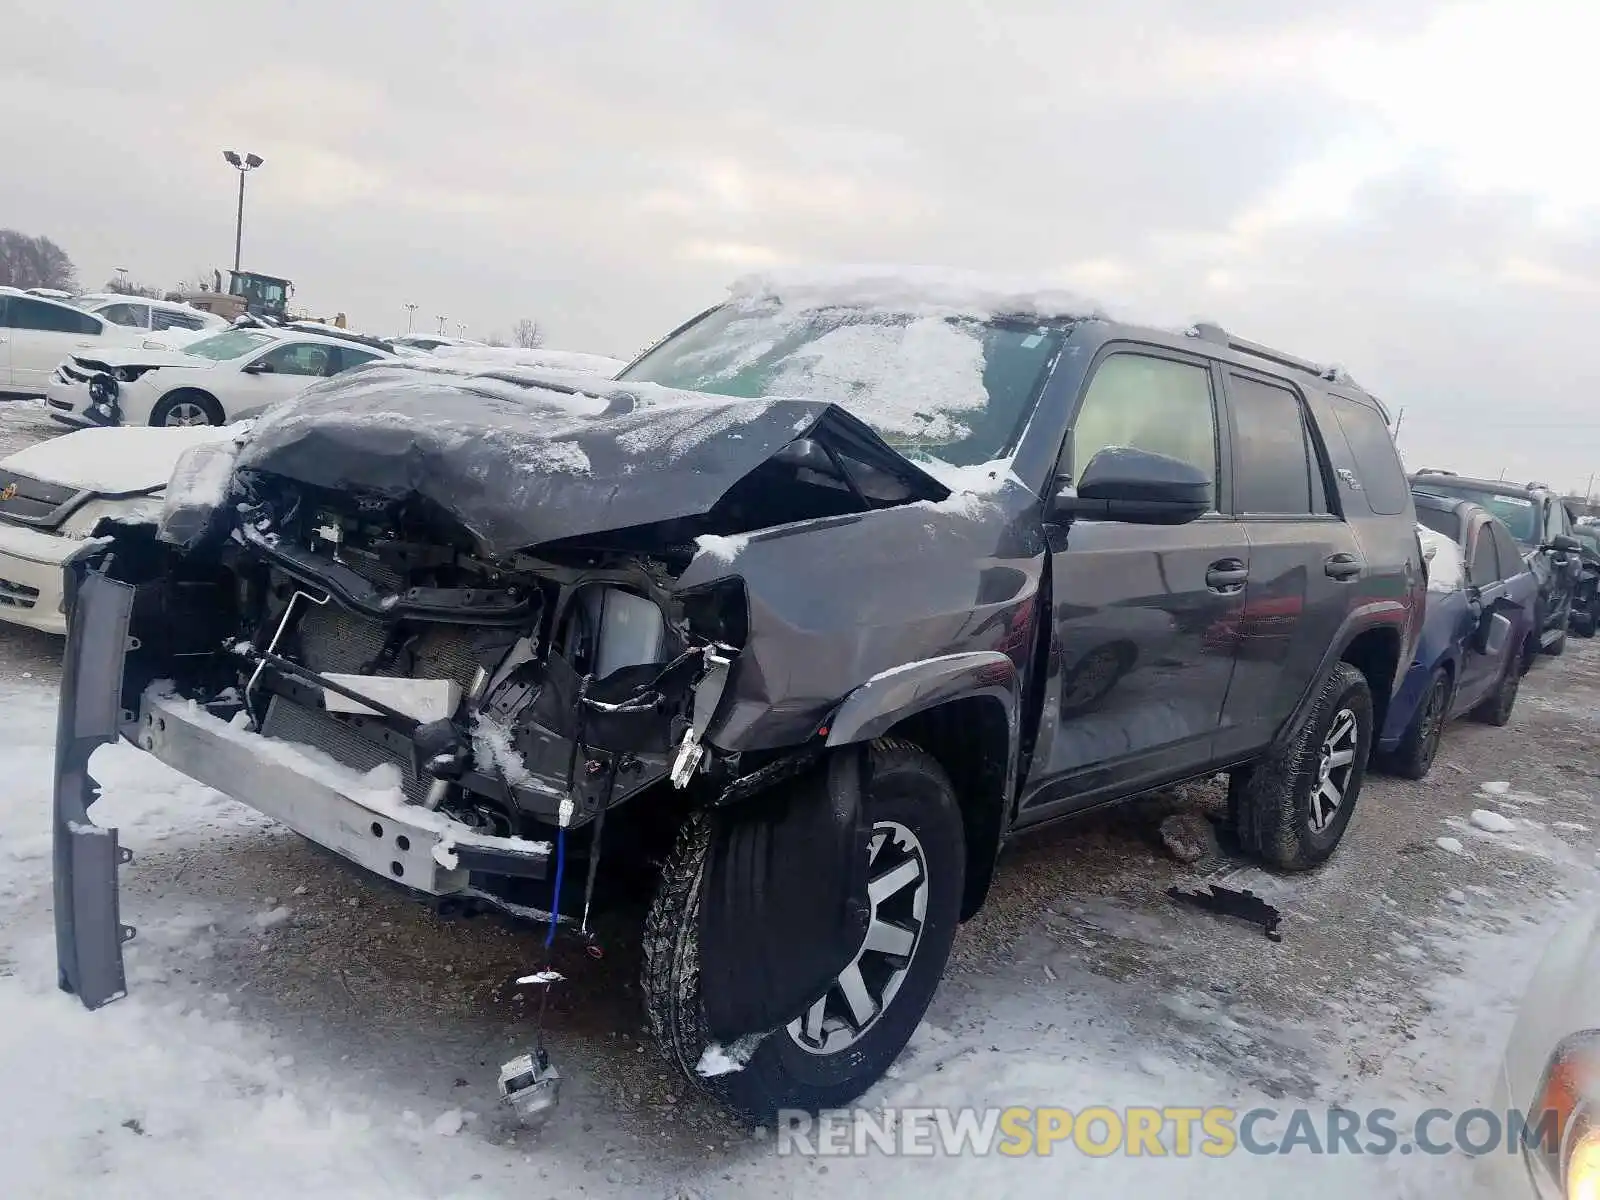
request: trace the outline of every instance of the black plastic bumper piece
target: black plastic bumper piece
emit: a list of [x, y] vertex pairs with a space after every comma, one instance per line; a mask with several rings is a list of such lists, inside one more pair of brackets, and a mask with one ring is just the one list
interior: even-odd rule
[[59, 701], [53, 809], [53, 883], [59, 986], [78, 997], [87, 1008], [95, 1009], [126, 994], [122, 947], [135, 931], [120, 923], [117, 869], [132, 856], [118, 845], [117, 830], [95, 826], [87, 813], [100, 791], [87, 769], [93, 750], [118, 738], [123, 668], [134, 589], [86, 567], [89, 548], [66, 564], [70, 616]]

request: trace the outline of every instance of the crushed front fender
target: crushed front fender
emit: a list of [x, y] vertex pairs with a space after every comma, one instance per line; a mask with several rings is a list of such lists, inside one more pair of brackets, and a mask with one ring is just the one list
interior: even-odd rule
[[53, 803], [53, 886], [59, 986], [93, 1010], [126, 994], [122, 947], [135, 933], [120, 922], [117, 871], [132, 855], [118, 844], [117, 830], [94, 825], [87, 812], [99, 795], [99, 786], [87, 770], [93, 750], [117, 739], [121, 722], [122, 678], [134, 588], [111, 579], [90, 565], [100, 548], [88, 545], [65, 566], [69, 621], [59, 701]]

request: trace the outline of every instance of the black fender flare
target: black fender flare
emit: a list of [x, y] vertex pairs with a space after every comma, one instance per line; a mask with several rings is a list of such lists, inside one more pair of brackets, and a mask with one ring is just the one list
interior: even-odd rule
[[[978, 699], [994, 702], [1003, 713], [1003, 759], [1003, 770], [972, 775], [951, 768], [964, 758], [961, 749], [938, 744], [923, 745], [951, 775], [967, 828], [967, 885], [962, 908], [963, 921], [976, 913], [984, 901], [1008, 829], [1018, 785], [1024, 677], [1010, 657], [998, 651], [970, 651], [921, 660], [878, 674], [848, 693], [827, 723], [826, 745], [831, 748], [867, 742], [886, 735], [908, 719], [924, 714], [937, 722], [940, 710], [957, 702]], [[991, 726], [985, 718], [979, 736], [986, 744], [998, 740], [999, 722]], [[971, 727], [961, 722], [956, 729], [965, 734]]]
[[1022, 678], [1010, 657], [998, 651], [969, 651], [916, 661], [877, 674], [848, 693], [827, 723], [826, 744], [829, 748], [877, 739], [905, 718], [957, 699], [988, 695], [1000, 701], [1005, 711], [1012, 760], [1015, 755]]
[[[1273, 737], [1272, 750], [1283, 748], [1299, 727], [1325, 680], [1336, 664], [1344, 660], [1348, 651], [1358, 638], [1367, 633], [1380, 630], [1392, 633], [1398, 642], [1399, 656], [1403, 657], [1406, 643], [1404, 631], [1397, 622], [1356, 613], [1347, 617], [1324, 653], [1317, 670], [1309, 680], [1296, 704]], [[1374, 730], [1381, 730], [1383, 717], [1410, 663], [1397, 658], [1388, 693], [1380, 697], [1374, 692], [1375, 717]]]

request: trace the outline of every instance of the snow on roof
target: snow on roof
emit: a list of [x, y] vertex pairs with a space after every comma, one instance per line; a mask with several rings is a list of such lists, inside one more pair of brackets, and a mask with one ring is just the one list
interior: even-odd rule
[[940, 267], [869, 265], [790, 268], [746, 275], [730, 285], [730, 297], [736, 302], [776, 301], [789, 308], [808, 309], [837, 307], [868, 308], [920, 315], [966, 316], [980, 318], [998, 315], [1035, 316], [1045, 318], [1105, 316], [1103, 305], [1047, 279], [1033, 280]]
[[597, 354], [544, 348], [527, 349], [453, 343], [442, 346], [433, 352], [436, 358], [452, 363], [463, 363], [478, 367], [514, 366], [613, 377], [627, 364], [622, 360]]

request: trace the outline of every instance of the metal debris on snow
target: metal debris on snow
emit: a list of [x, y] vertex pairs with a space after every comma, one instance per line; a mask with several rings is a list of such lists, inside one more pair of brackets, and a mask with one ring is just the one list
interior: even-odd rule
[[1250, 890], [1238, 890], [1211, 883], [1207, 892], [1186, 892], [1175, 886], [1167, 889], [1168, 896], [1177, 902], [1187, 904], [1219, 915], [1237, 917], [1261, 926], [1270, 941], [1281, 942], [1279, 929], [1281, 914], [1279, 909], [1263, 900]]

